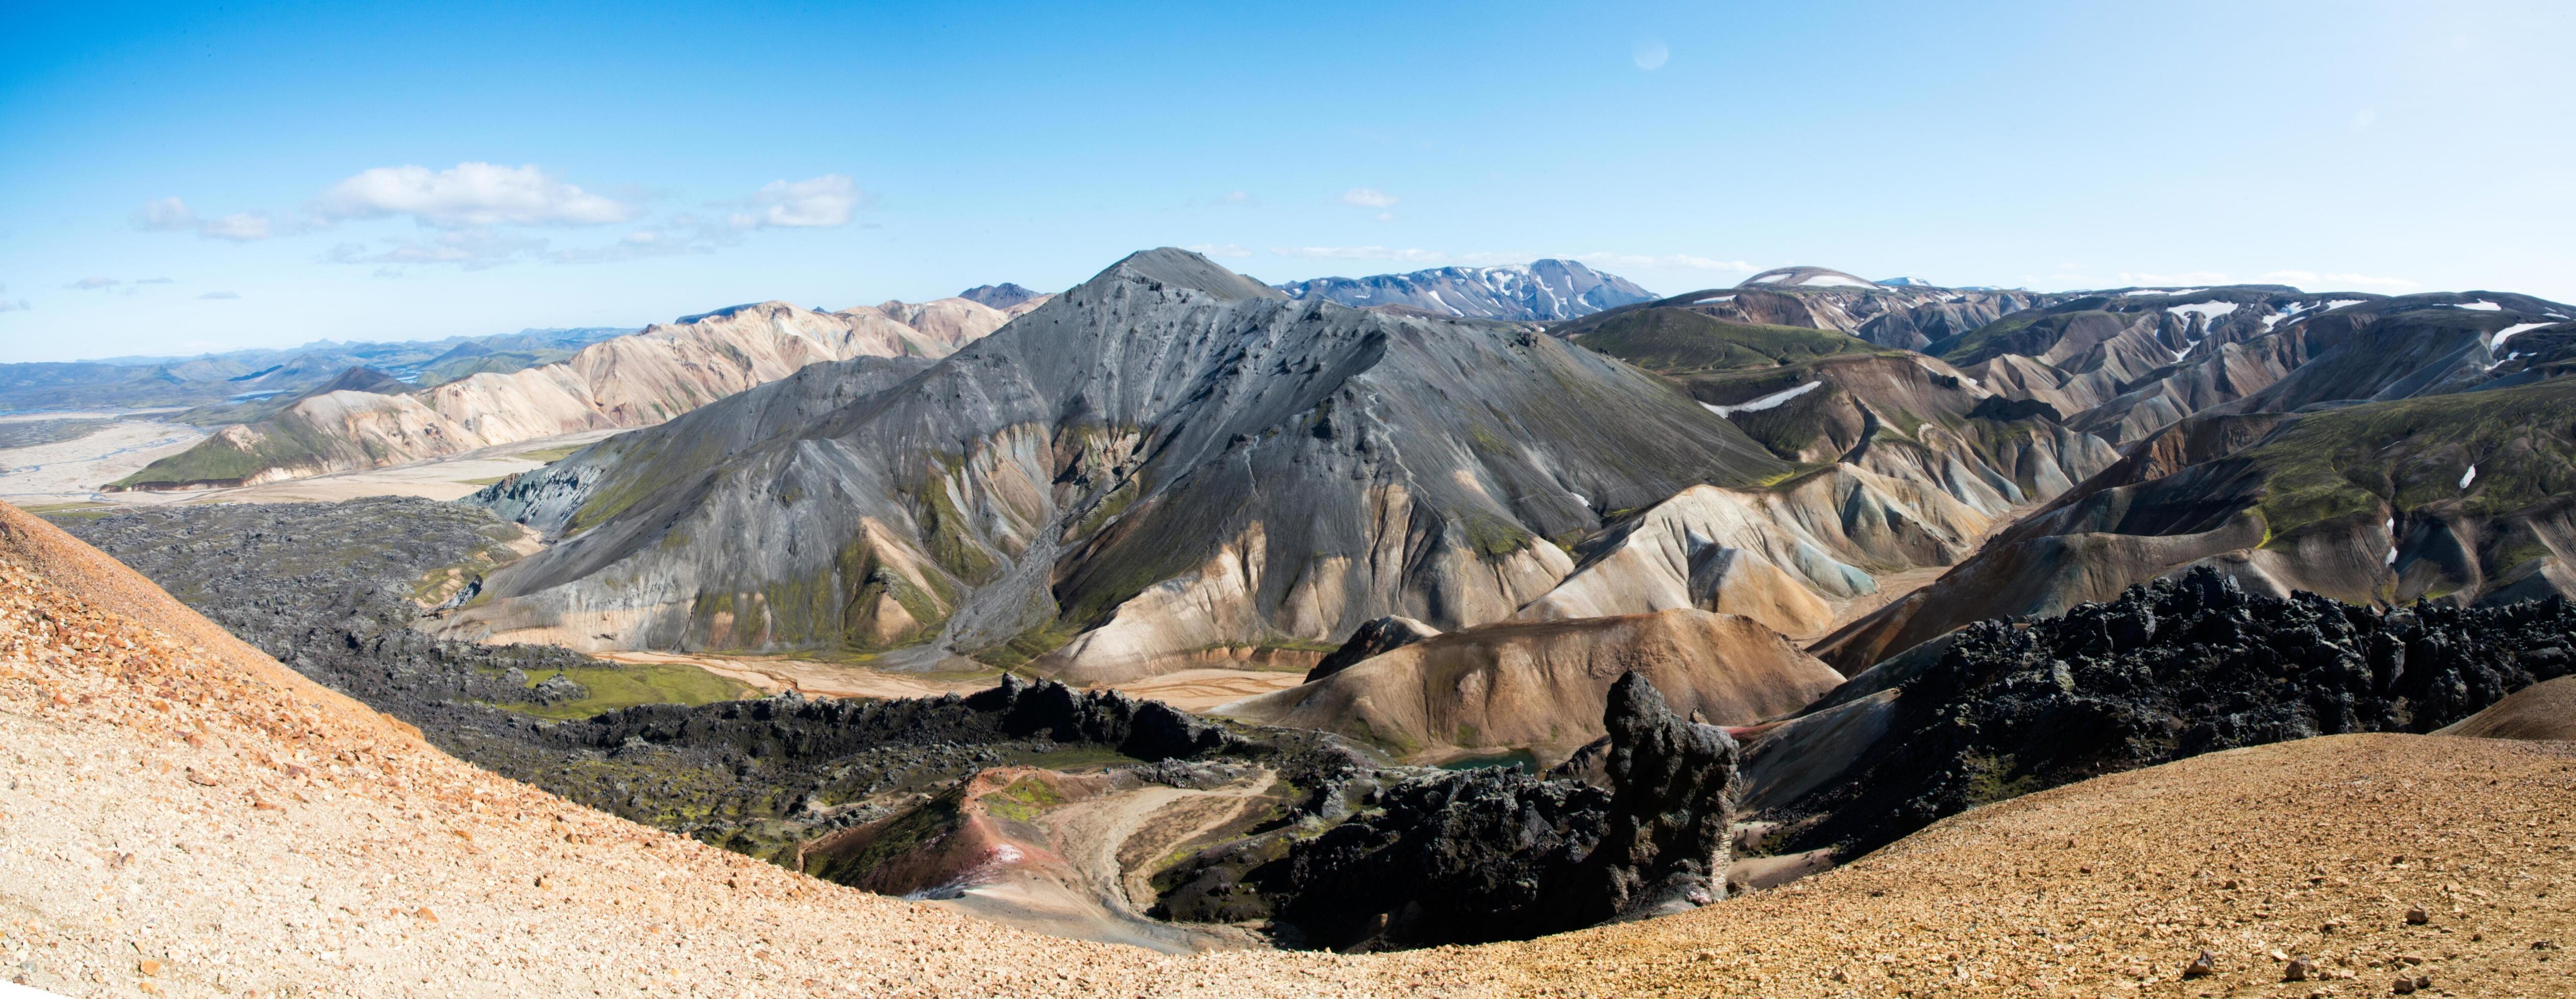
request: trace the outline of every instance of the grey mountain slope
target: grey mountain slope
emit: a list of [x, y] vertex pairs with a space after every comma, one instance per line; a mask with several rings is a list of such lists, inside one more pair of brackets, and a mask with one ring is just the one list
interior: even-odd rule
[[1570, 319], [1626, 304], [1654, 299], [1652, 294], [1624, 278], [1600, 272], [1576, 261], [1544, 259], [1525, 265], [1480, 268], [1451, 267], [1359, 278], [1322, 278], [1276, 286], [1295, 299], [1321, 298], [1356, 307], [1399, 307], [1420, 309], [1437, 316], [1523, 321], [1550, 321]]
[[826, 363], [653, 429], [628, 434], [487, 492], [485, 500], [563, 540], [488, 580], [489, 601], [449, 620], [451, 633], [553, 640], [588, 648], [878, 649], [932, 642], [936, 648], [1086, 679], [1112, 679], [1177, 668], [1225, 646], [1336, 643], [1366, 621], [1397, 613], [1446, 629], [1504, 619], [1571, 569], [1559, 545], [1600, 527], [1603, 512], [1647, 506], [1699, 482], [1742, 486], [1789, 470], [1740, 431], [1646, 373], [1545, 336], [1290, 299], [1190, 253], [1160, 249], [1138, 254], [939, 363], [910, 374], [883, 364]]

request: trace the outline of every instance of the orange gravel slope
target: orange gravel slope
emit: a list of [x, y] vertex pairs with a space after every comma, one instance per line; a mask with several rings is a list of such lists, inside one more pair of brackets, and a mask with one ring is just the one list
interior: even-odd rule
[[[447, 757], [404, 728], [271, 662], [50, 525], [0, 505], [0, 977], [71, 995], [690, 995], [979, 996], [1676, 995], [2385, 995], [2400, 972], [2453, 995], [2576, 995], [2561, 943], [2575, 942], [2576, 746], [2397, 735], [2333, 738], [2226, 753], [2033, 795], [1956, 817], [1842, 870], [1684, 916], [1521, 943], [1372, 957], [1238, 952], [1185, 958], [1038, 936], [814, 880], [578, 807]], [[2281, 982], [2290, 957], [2317, 961], [2322, 980]], [[2203, 949], [2213, 956], [2210, 976], [2179, 977]]]

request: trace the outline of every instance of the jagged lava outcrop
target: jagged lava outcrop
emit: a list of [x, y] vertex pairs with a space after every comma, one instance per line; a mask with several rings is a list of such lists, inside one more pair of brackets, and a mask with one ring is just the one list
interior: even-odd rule
[[561, 362], [503, 373], [481, 372], [419, 391], [322, 391], [311, 394], [263, 420], [226, 427], [186, 452], [161, 459], [116, 484], [117, 489], [163, 489], [254, 484], [399, 463], [572, 432], [651, 425], [818, 362], [856, 357], [940, 357], [1002, 326], [1010, 314], [963, 298], [914, 305], [896, 302], [823, 314], [779, 301], [730, 307], [591, 344]]

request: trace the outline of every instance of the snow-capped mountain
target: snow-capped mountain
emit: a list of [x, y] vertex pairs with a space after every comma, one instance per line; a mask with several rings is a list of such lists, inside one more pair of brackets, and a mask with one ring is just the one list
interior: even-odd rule
[[1452, 267], [1358, 278], [1329, 277], [1274, 286], [1296, 299], [1319, 297], [1355, 307], [1402, 306], [1423, 309], [1443, 316], [1531, 321], [1553, 321], [1580, 317], [1621, 305], [1653, 300], [1656, 296], [1624, 278], [1597, 271], [1573, 260], [1541, 259], [1530, 264], [1475, 268]]

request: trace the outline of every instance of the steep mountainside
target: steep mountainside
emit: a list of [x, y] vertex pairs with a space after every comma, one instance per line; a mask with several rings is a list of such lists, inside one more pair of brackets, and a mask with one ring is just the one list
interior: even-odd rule
[[[1927, 346], [2002, 396], [2046, 404], [2069, 424], [2118, 443], [2138, 440], [2195, 412], [2286, 412], [2325, 403], [2396, 399], [2468, 389], [2548, 363], [2545, 357], [2516, 358], [2509, 368], [2497, 362], [2518, 349], [2497, 345], [2568, 320], [2570, 307], [2525, 296], [2486, 292], [2420, 294], [2391, 298], [2353, 293], [2305, 293], [2274, 286], [2227, 287], [2092, 295], [2009, 317], [1966, 335]], [[2524, 340], [2519, 349], [2546, 355], [2549, 336]]]
[[1708, 289], [1610, 310], [1552, 328], [1558, 336], [1582, 336], [1627, 311], [1640, 309], [1681, 310], [1736, 325], [1797, 327], [1846, 333], [1882, 347], [1916, 349], [1973, 331], [2011, 313], [2063, 300], [2065, 294], [1989, 289], [1945, 289], [1922, 284], [1882, 285], [1823, 268], [1791, 267], [1756, 274], [1731, 289]]
[[486, 500], [562, 541], [490, 578], [486, 599], [449, 622], [458, 632], [608, 648], [871, 650], [930, 643], [907, 657], [963, 654], [1094, 681], [1167, 671], [1228, 647], [1335, 643], [1370, 619], [1398, 613], [1447, 629], [1505, 619], [1574, 567], [1559, 545], [1598, 529], [1604, 512], [1646, 506], [1692, 484], [1748, 485], [1790, 469], [1731, 425], [1648, 375], [1555, 339], [1504, 328], [1296, 301], [1181, 250], [1137, 254], [925, 371], [890, 386], [850, 384], [851, 364], [820, 367], [644, 433], [624, 435], [486, 492]]
[[1622, 519], [1575, 548], [1579, 568], [1551, 592], [1523, 607], [1521, 617], [1542, 619], [1637, 613], [1689, 606], [1747, 615], [1784, 634], [1808, 636], [1824, 631], [1842, 603], [1877, 593], [1875, 577], [1920, 567], [1950, 565], [1968, 556], [1987, 532], [2022, 506], [2054, 497], [2117, 459], [2100, 439], [2060, 426], [2039, 409], [1996, 397], [1942, 361], [1824, 330], [1735, 324], [1682, 308], [1650, 307], [1619, 312], [1574, 337], [1575, 342], [1663, 373], [1713, 412], [1725, 417], [1800, 472], [1760, 489], [1697, 486]]
[[1976, 556], [1918, 592], [1842, 629], [1815, 650], [1850, 671], [1982, 617], [2059, 613], [2082, 602], [2108, 599], [2130, 585], [2196, 565], [2217, 566], [2254, 592], [2281, 596], [2296, 588], [2351, 601], [2487, 604], [2576, 591], [2576, 519], [2576, 380], [2554, 379], [2508, 387], [2326, 408], [2302, 414], [2206, 414], [2185, 420], [2131, 447], [2123, 460], [2000, 535]]
[[1530, 321], [1551, 321], [1576, 318], [1613, 307], [1649, 300], [1655, 296], [1625, 279], [1596, 271], [1576, 261], [1541, 259], [1530, 264], [1480, 268], [1454, 267], [1360, 278], [1323, 278], [1275, 286], [1293, 299], [1319, 298], [1354, 307], [1407, 306], [1450, 317]]
[[558, 363], [503, 372], [484, 371], [411, 393], [328, 391], [308, 396], [259, 421], [226, 427], [188, 451], [161, 459], [114, 485], [128, 490], [252, 484], [387, 465], [575, 431], [650, 425], [820, 361], [860, 357], [940, 357], [1006, 323], [1004, 312], [957, 298], [930, 303], [816, 313], [780, 301], [732, 307], [592, 344]]

